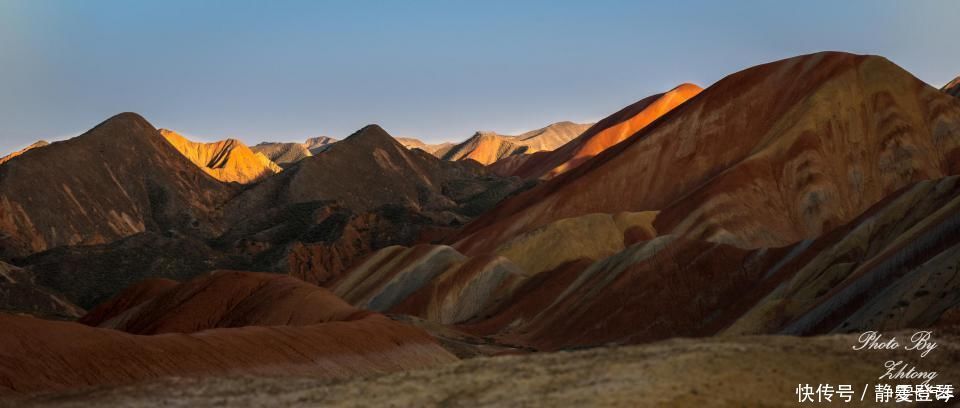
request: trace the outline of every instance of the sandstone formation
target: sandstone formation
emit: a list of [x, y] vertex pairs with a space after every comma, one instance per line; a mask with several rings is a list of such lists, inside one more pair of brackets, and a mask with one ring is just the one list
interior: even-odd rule
[[237, 182], [243, 184], [253, 183], [280, 172], [282, 169], [263, 154], [254, 152], [239, 140], [231, 139], [210, 143], [199, 143], [191, 141], [171, 130], [161, 129], [160, 132], [170, 144], [203, 170], [218, 180], [225, 182]]
[[426, 333], [411, 326], [391, 321], [383, 316], [354, 309], [323, 289], [284, 276], [233, 272], [218, 272], [172, 288], [102, 323], [137, 333], [167, 333], [163, 335], [137, 335], [74, 323], [58, 322], [0, 314], [0, 390], [0, 394], [63, 390], [93, 386], [126, 384], [172, 376], [189, 377], [218, 376], [239, 374], [285, 376], [305, 375], [327, 379], [423, 368], [456, 361], [455, 357], [443, 349]]
[[47, 146], [50, 144], [45, 141], [41, 140], [41, 141], [36, 142], [25, 148], [15, 152], [11, 153], [8, 155], [0, 158], [0, 165], [31, 150]]
[[306, 158], [322, 152], [330, 148], [338, 140], [325, 136], [321, 136], [307, 139], [304, 143], [287, 143], [265, 142], [259, 144], [251, 148], [255, 152], [262, 154], [283, 168], [287, 168], [300, 161]]
[[918, 80], [884, 58], [837, 53], [820, 53], [769, 63], [730, 75], [631, 137], [589, 161], [529, 191], [509, 199], [465, 228], [455, 247], [468, 254], [486, 253], [510, 238], [558, 220], [593, 213], [615, 213], [623, 211], [660, 211], [655, 224], [657, 232], [747, 248], [782, 246], [820, 235], [849, 221], [886, 196], [914, 182], [946, 176], [960, 171], [956, 160], [960, 138], [960, 103]]
[[535, 154], [510, 165], [511, 170], [500, 173], [515, 175], [527, 178], [552, 178], [573, 168], [633, 135], [659, 118], [698, 94], [702, 89], [696, 85], [684, 83], [667, 92], [650, 96], [626, 107], [586, 129], [577, 137], [556, 150], [548, 153]]
[[216, 234], [222, 226], [216, 218], [215, 208], [228, 199], [231, 189], [205, 174], [167, 142], [146, 120], [136, 114], [126, 113], [115, 116], [78, 137], [37, 149], [0, 165], [0, 258], [23, 256], [64, 245], [85, 245], [106, 243], [141, 232], [175, 230], [208, 236]]
[[570, 122], [558, 122], [541, 129], [534, 130], [517, 136], [500, 135], [494, 132], [480, 131], [467, 140], [452, 147], [440, 157], [446, 160], [456, 161], [461, 160], [473, 160], [485, 165], [489, 165], [502, 159], [513, 156], [530, 154], [541, 151], [548, 151], [556, 149], [577, 137], [591, 126], [590, 124], [578, 124]]

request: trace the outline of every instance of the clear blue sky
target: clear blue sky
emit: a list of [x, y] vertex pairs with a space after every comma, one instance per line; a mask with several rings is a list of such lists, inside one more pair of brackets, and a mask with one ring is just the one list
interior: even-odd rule
[[168, 127], [205, 140], [234, 137], [253, 143], [264, 140], [299, 140], [318, 135], [342, 137], [369, 123], [379, 123], [396, 136], [414, 136], [429, 141], [464, 139], [477, 129], [514, 133], [562, 120], [595, 121], [638, 99], [688, 80], [705, 86], [734, 71], [768, 61], [825, 49], [884, 55], [938, 88], [960, 72], [960, 1], [808, 1], [382, 1], [72, 1], [0, 0], [0, 151], [10, 151], [40, 139], [54, 140], [77, 135], [117, 112], [138, 111], [157, 127]]

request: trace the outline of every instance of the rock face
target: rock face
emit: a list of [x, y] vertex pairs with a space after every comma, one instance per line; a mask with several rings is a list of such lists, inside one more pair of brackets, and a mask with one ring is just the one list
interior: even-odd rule
[[541, 151], [548, 151], [556, 149], [577, 137], [591, 126], [590, 124], [578, 124], [570, 122], [557, 122], [546, 127], [515, 136], [502, 135], [492, 132], [479, 131], [466, 141], [452, 147], [441, 156], [445, 160], [457, 161], [462, 160], [473, 160], [485, 165], [489, 165], [502, 159], [512, 156], [530, 154]]
[[960, 97], [960, 76], [944, 86], [941, 90], [955, 97]]
[[218, 180], [225, 182], [234, 182], [245, 184], [256, 182], [280, 172], [281, 168], [262, 153], [256, 153], [237, 139], [232, 139], [211, 143], [202, 143], [192, 142], [176, 132], [162, 128], [160, 132], [168, 142], [200, 168]]
[[287, 168], [300, 161], [306, 158], [322, 152], [330, 148], [330, 147], [339, 140], [329, 137], [322, 136], [307, 139], [304, 143], [286, 143], [264, 142], [257, 145], [251, 148], [254, 152], [261, 153], [274, 162], [283, 168]]
[[1, 158], [0, 159], [0, 165], [31, 150], [47, 146], [49, 143], [45, 141], [41, 140], [41, 141], [36, 142], [25, 148], [10, 154]]
[[64, 245], [85, 245], [105, 243], [149, 230], [178, 230], [200, 235], [215, 235], [222, 226], [216, 218], [215, 208], [228, 199], [231, 189], [204, 173], [169, 144], [146, 120], [136, 114], [126, 113], [115, 116], [76, 138], [37, 149], [0, 165], [0, 257], [8, 258], [22, 256]]
[[633, 135], [689, 99], [697, 95], [702, 89], [696, 85], [685, 83], [665, 93], [650, 96], [628, 106], [584, 130], [579, 136], [552, 152], [535, 154], [515, 163], [508, 164], [509, 169], [501, 170], [501, 174], [509, 174], [527, 178], [552, 178], [573, 168]]
[[765, 64], [728, 76], [633, 136], [582, 165], [531, 190], [507, 200], [466, 227], [456, 247], [468, 255], [486, 252], [512, 237], [561, 219], [592, 213], [615, 213], [623, 211], [660, 211], [655, 224], [657, 232], [747, 248], [782, 246], [816, 236], [846, 223], [889, 194], [914, 182], [957, 173], [960, 138], [960, 105], [954, 99], [928, 86], [884, 58], [836, 53], [820, 53]]
[[230, 375], [240, 373], [252, 375], [307, 376], [327, 379], [430, 367], [457, 360], [423, 331], [388, 319], [383, 316], [355, 310], [322, 289], [283, 276], [229, 272], [220, 272], [173, 288], [116, 316], [104, 324], [124, 321], [130, 331], [168, 333], [154, 336], [135, 335], [114, 330], [0, 314], [0, 352], [3, 362], [0, 368], [0, 394], [63, 390], [90, 386], [117, 385], [171, 376], [189, 377]]

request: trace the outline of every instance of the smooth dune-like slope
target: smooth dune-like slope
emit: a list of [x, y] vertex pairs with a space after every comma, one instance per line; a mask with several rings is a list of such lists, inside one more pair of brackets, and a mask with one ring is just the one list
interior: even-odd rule
[[75, 305], [61, 295], [48, 288], [36, 284], [33, 273], [0, 261], [0, 312], [22, 314], [51, 319], [75, 319], [84, 314], [84, 310]]
[[535, 154], [509, 166], [513, 169], [505, 170], [506, 174], [511, 174], [526, 178], [552, 178], [571, 169], [631, 136], [671, 110], [699, 93], [702, 89], [695, 84], [684, 83], [667, 92], [650, 96], [624, 108], [584, 130], [579, 136], [552, 152]]
[[0, 166], [0, 257], [24, 256], [63, 245], [84, 245], [105, 243], [149, 230], [162, 231], [174, 230], [203, 235], [215, 234], [220, 228], [215, 208], [228, 198], [231, 188], [207, 175], [170, 145], [151, 124], [136, 114], [124, 113], [113, 117], [78, 137], [33, 150]]
[[118, 385], [172, 376], [189, 377], [236, 375], [308, 376], [327, 379], [423, 368], [456, 361], [455, 357], [439, 346], [432, 337], [419, 329], [392, 321], [383, 316], [355, 309], [321, 288], [285, 276], [236, 272], [217, 272], [169, 289], [147, 301], [132, 307], [102, 324], [137, 333], [166, 333], [161, 335], [136, 335], [116, 330], [0, 314], [0, 394], [64, 390], [91, 386]]
[[671, 233], [691, 239], [725, 243], [744, 248], [780, 246], [819, 235], [851, 220], [885, 196], [916, 181], [941, 177], [959, 172], [960, 102], [918, 80], [884, 58], [840, 53], [818, 53], [765, 64], [730, 75], [628, 139], [561, 176], [506, 201], [465, 228], [456, 246], [469, 255], [489, 251], [509, 238], [557, 220], [595, 212], [660, 211], [655, 224], [658, 233]]
[[225, 182], [237, 182], [243, 184], [253, 183], [280, 172], [281, 168], [262, 153], [256, 153], [237, 139], [231, 139], [210, 143], [201, 143], [190, 141], [178, 133], [167, 129], [161, 129], [160, 132], [170, 144], [203, 170], [218, 180]]
[[450, 148], [442, 157], [446, 160], [473, 160], [485, 165], [489, 165], [506, 158], [519, 155], [531, 154], [537, 152], [554, 150], [564, 145], [577, 137], [590, 127], [590, 124], [578, 124], [570, 122], [558, 122], [543, 128], [531, 131], [517, 136], [501, 135], [494, 132], [480, 131], [467, 140]]
[[[301, 326], [325, 322], [357, 320], [370, 314], [351, 306], [324, 289], [289, 276], [275, 274], [229, 271], [216, 271], [152, 294], [143, 293], [143, 288], [140, 284], [130, 288], [134, 293], [121, 293], [118, 298], [109, 302], [119, 313], [98, 323], [99, 327], [116, 329], [135, 334], [190, 333], [209, 329], [251, 326]], [[134, 298], [145, 299], [139, 302], [128, 302], [129, 308], [119, 311], [117, 300]], [[94, 321], [85, 316], [81, 321]]]

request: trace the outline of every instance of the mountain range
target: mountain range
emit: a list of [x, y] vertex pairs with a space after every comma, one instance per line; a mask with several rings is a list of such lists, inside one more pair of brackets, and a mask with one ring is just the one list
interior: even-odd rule
[[[936, 366], [955, 376], [960, 318], [960, 105], [950, 86], [937, 90], [883, 57], [825, 51], [771, 62], [733, 73], [705, 88], [686, 83], [640, 100], [589, 126], [563, 122], [513, 137], [482, 131], [460, 144], [437, 147], [409, 138], [395, 138], [378, 125], [367, 125], [346, 138], [246, 146], [235, 140], [197, 144], [172, 131], [158, 130], [138, 114], [120, 113], [74, 139], [33, 147], [0, 162], [0, 293], [6, 294], [0, 324], [0, 393], [72, 392], [89, 386], [136, 393], [145, 386], [166, 387], [167, 377], [191, 377], [195, 387], [226, 385], [244, 388], [229, 376], [281, 377], [276, 389], [300, 384], [293, 377], [317, 378], [323, 391], [401, 385], [403, 395], [476, 387], [443, 382], [449, 377], [486, 385], [490, 367], [525, 367], [531, 379], [568, 366], [602, 360], [606, 370], [617, 370], [617, 353], [631, 358], [631, 371], [657, 370], [664, 392], [684, 394], [671, 401], [701, 401], [671, 386], [688, 379], [712, 385], [761, 370], [796, 377], [829, 367], [862, 377], [867, 371], [849, 350], [852, 332], [932, 329], [947, 336]], [[678, 364], [714, 367], [697, 375], [664, 368]], [[416, 369], [439, 376], [429, 382], [407, 371]], [[744, 352], [768, 356], [744, 360]]]

